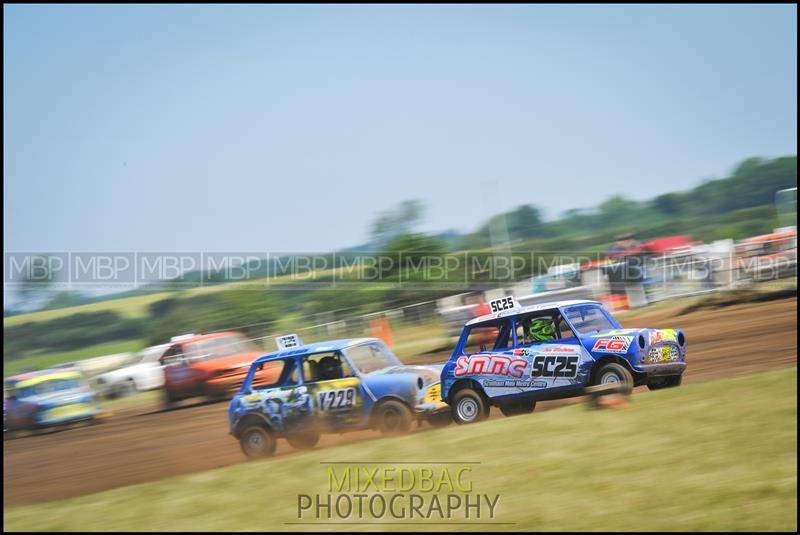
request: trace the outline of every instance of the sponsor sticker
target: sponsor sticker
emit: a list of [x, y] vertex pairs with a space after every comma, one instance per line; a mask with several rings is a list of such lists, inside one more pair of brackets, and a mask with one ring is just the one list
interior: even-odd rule
[[604, 353], [626, 353], [633, 339], [633, 336], [612, 336], [610, 337], [598, 339], [594, 345], [592, 351]]
[[648, 350], [647, 361], [653, 363], [678, 361], [680, 354], [678, 348], [673, 345], [653, 347]]
[[650, 345], [665, 342], [676, 342], [677, 338], [677, 332], [673, 329], [662, 329], [660, 330], [654, 330], [650, 331], [649, 335], [649, 339]]
[[460, 377], [470, 375], [489, 375], [506, 376], [518, 379], [523, 377], [528, 362], [526, 359], [504, 355], [478, 354], [469, 357], [462, 355], [457, 359], [454, 374], [456, 377]]

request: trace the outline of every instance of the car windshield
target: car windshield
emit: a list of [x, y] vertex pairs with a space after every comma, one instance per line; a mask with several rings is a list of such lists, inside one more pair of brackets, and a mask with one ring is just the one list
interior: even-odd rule
[[363, 374], [367, 374], [393, 366], [397, 366], [402, 364], [399, 360], [386, 346], [381, 343], [375, 342], [356, 346], [346, 350], [346, 355], [354, 366]]
[[257, 352], [258, 348], [250, 341], [241, 335], [230, 335], [209, 339], [187, 344], [186, 354], [188, 358], [196, 360], [211, 360], [244, 353], [253, 352]]
[[17, 389], [17, 396], [21, 399], [27, 398], [35, 396], [76, 389], [80, 387], [80, 381], [76, 378], [61, 378], [43, 381], [33, 385], [22, 387]]
[[565, 313], [567, 319], [578, 332], [583, 334], [607, 330], [617, 329], [621, 326], [611, 319], [599, 305], [578, 305], [566, 308]]
[[146, 348], [139, 352], [138, 357], [138, 362], [142, 363], [146, 363], [151, 362], [157, 363], [159, 359], [164, 353], [167, 346], [154, 346]]

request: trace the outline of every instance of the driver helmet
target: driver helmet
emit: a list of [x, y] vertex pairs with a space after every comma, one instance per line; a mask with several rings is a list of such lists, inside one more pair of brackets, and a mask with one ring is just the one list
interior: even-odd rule
[[335, 358], [331, 356], [326, 356], [319, 361], [319, 374], [322, 379], [337, 379], [343, 377], [343, 370], [339, 361]]
[[554, 322], [550, 317], [534, 318], [529, 325], [528, 330], [529, 339], [533, 342], [547, 341], [554, 340], [556, 337]]

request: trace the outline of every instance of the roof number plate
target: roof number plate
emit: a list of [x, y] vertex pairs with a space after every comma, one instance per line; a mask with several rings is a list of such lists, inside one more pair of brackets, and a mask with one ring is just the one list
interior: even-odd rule
[[292, 348], [297, 347], [303, 344], [299, 336], [295, 334], [290, 334], [282, 336], [276, 337], [276, 343], [279, 350], [283, 350]]
[[496, 313], [515, 308], [517, 306], [513, 296], [507, 296], [502, 298], [490, 301], [490, 306], [492, 313]]

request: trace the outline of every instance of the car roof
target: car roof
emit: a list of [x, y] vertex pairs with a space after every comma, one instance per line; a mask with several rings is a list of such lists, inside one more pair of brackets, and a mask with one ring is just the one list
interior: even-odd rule
[[592, 304], [602, 306], [601, 302], [590, 300], [567, 300], [563, 301], [558, 301], [536, 304], [514, 308], [494, 313], [483, 315], [473, 319], [466, 323], [468, 326], [500, 318], [515, 316], [527, 313], [550, 309], [558, 309], [569, 306], [583, 304]]
[[77, 370], [50, 369], [24, 373], [4, 379], [5, 384], [9, 386], [17, 386], [21, 387], [28, 386], [52, 379], [80, 379], [83, 375]]
[[183, 344], [188, 343], [193, 343], [201, 341], [227, 337], [234, 335], [239, 336], [243, 336], [242, 333], [235, 331], [226, 331], [222, 332], [218, 332], [206, 334], [198, 334], [194, 336], [188, 337], [184, 339], [175, 340], [166, 345], [174, 343], [179, 343]]
[[372, 341], [380, 341], [376, 338], [350, 338], [348, 339], [342, 339], [318, 342], [306, 344], [296, 347], [280, 350], [263, 355], [254, 361], [254, 363], [261, 363], [290, 356], [296, 356], [316, 353], [328, 351], [341, 351], [359, 344]]

